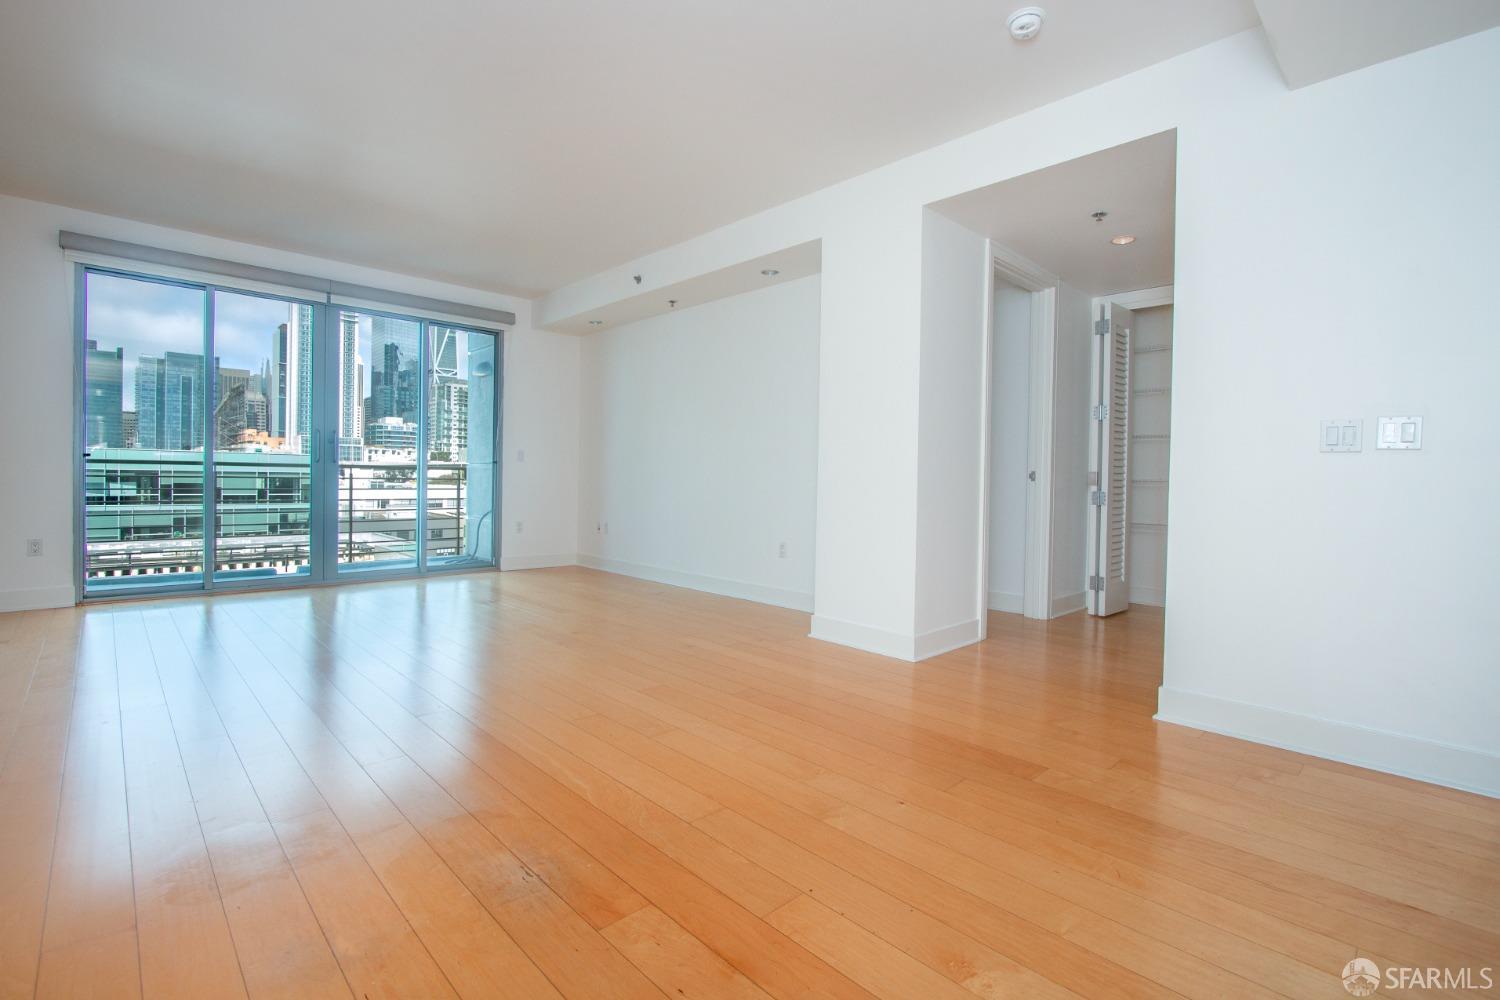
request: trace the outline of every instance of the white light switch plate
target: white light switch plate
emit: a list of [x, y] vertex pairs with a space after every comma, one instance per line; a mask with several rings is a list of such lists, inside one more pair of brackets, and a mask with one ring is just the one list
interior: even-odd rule
[[1419, 450], [1422, 446], [1422, 417], [1413, 415], [1377, 416], [1377, 441], [1376, 446], [1378, 450]]
[[1321, 452], [1336, 453], [1360, 452], [1362, 448], [1362, 419], [1334, 419], [1321, 421], [1319, 443]]

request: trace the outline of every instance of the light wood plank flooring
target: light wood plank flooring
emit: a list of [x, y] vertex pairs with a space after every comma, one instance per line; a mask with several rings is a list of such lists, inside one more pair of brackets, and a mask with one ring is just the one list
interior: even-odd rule
[[987, 642], [914, 666], [807, 639], [807, 616], [576, 568], [0, 615], [0, 997], [868, 997], [1342, 997], [1342, 967], [1357, 955], [1387, 966], [1470, 968], [1500, 964], [1500, 802], [1151, 721], [1160, 671], [1162, 615], [1144, 607], [1104, 622], [1077, 615], [1044, 624], [995, 614]]

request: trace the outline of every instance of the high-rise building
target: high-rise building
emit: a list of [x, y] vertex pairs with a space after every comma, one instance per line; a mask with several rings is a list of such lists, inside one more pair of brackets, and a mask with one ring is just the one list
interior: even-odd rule
[[218, 398], [222, 399], [231, 391], [237, 388], [246, 391], [251, 389], [255, 378], [250, 371], [244, 369], [219, 367], [217, 371], [217, 387]]
[[306, 453], [310, 447], [313, 364], [313, 310], [311, 306], [299, 303], [289, 303], [289, 321], [278, 326], [273, 336], [272, 357], [266, 372], [264, 391], [266, 398], [270, 434], [286, 438], [289, 449]]
[[84, 407], [86, 447], [125, 447], [122, 423], [123, 348], [116, 348], [112, 351], [98, 349], [96, 341], [86, 341], [86, 394]]
[[340, 394], [339, 399], [338, 456], [341, 461], [361, 461], [363, 457], [364, 403], [363, 382], [363, 368], [359, 353], [359, 316], [350, 312], [339, 312], [339, 366]]
[[201, 448], [204, 443], [205, 372], [203, 355], [167, 351], [160, 357], [140, 357], [136, 367], [134, 390], [138, 427], [138, 447], [145, 449], [168, 450], [190, 450]]
[[262, 432], [269, 432], [267, 399], [258, 389], [251, 389], [246, 392], [245, 399], [246, 411], [246, 428]]
[[372, 448], [393, 449], [415, 451], [417, 439], [417, 425], [393, 416], [378, 418], [367, 425], [365, 443]]
[[246, 369], [226, 368], [220, 367], [217, 372], [217, 401], [214, 412], [215, 448], [227, 448], [237, 443], [241, 433], [247, 429], [266, 431], [267, 407], [266, 400], [259, 390], [260, 377]]
[[433, 457], [444, 456], [441, 460], [457, 462], [465, 459], [468, 434], [468, 382], [454, 375], [435, 374], [430, 384], [427, 409], [428, 419], [429, 451]]
[[411, 321], [378, 316], [371, 319], [371, 340], [370, 405], [365, 417], [366, 424], [387, 417], [398, 417], [404, 421], [416, 423], [419, 407], [418, 357], [416, 351], [417, 325]]
[[132, 449], [138, 447], [138, 432], [137, 413], [133, 410], [122, 410], [121, 417], [122, 447]]
[[219, 401], [214, 411], [215, 450], [226, 450], [238, 444], [247, 427], [247, 380], [232, 379], [226, 390], [221, 374]]

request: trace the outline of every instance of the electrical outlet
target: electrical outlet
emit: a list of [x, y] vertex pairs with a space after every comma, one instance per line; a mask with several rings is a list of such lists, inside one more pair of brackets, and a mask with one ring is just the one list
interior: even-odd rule
[[778, 557], [782, 559], [787, 558], [787, 543], [783, 541], [779, 544], [778, 551]]
[[40, 557], [43, 553], [43, 543], [42, 539], [29, 539], [26, 543], [26, 553], [27, 557]]
[[526, 459], [526, 453], [524, 449], [518, 449], [516, 455], [516, 461], [519, 463], [524, 463]]
[[602, 533], [603, 527], [602, 522], [596, 522], [596, 533]]
[[515, 531], [518, 535], [523, 532], [523, 521], [515, 521]]

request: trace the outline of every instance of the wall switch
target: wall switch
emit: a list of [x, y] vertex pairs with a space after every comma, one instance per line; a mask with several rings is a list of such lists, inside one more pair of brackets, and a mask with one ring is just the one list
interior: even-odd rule
[[787, 556], [787, 544], [783, 540], [778, 547], [778, 557], [784, 560]]
[[1422, 446], [1422, 431], [1423, 417], [1414, 415], [1377, 417], [1377, 450], [1419, 450]]
[[29, 539], [26, 543], [26, 557], [40, 557], [43, 553], [43, 544], [42, 539]]
[[518, 535], [523, 532], [523, 522], [519, 520], [515, 522], [515, 531]]
[[1335, 419], [1321, 421], [1319, 451], [1330, 453], [1343, 453], [1360, 452], [1362, 448], [1362, 419]]

